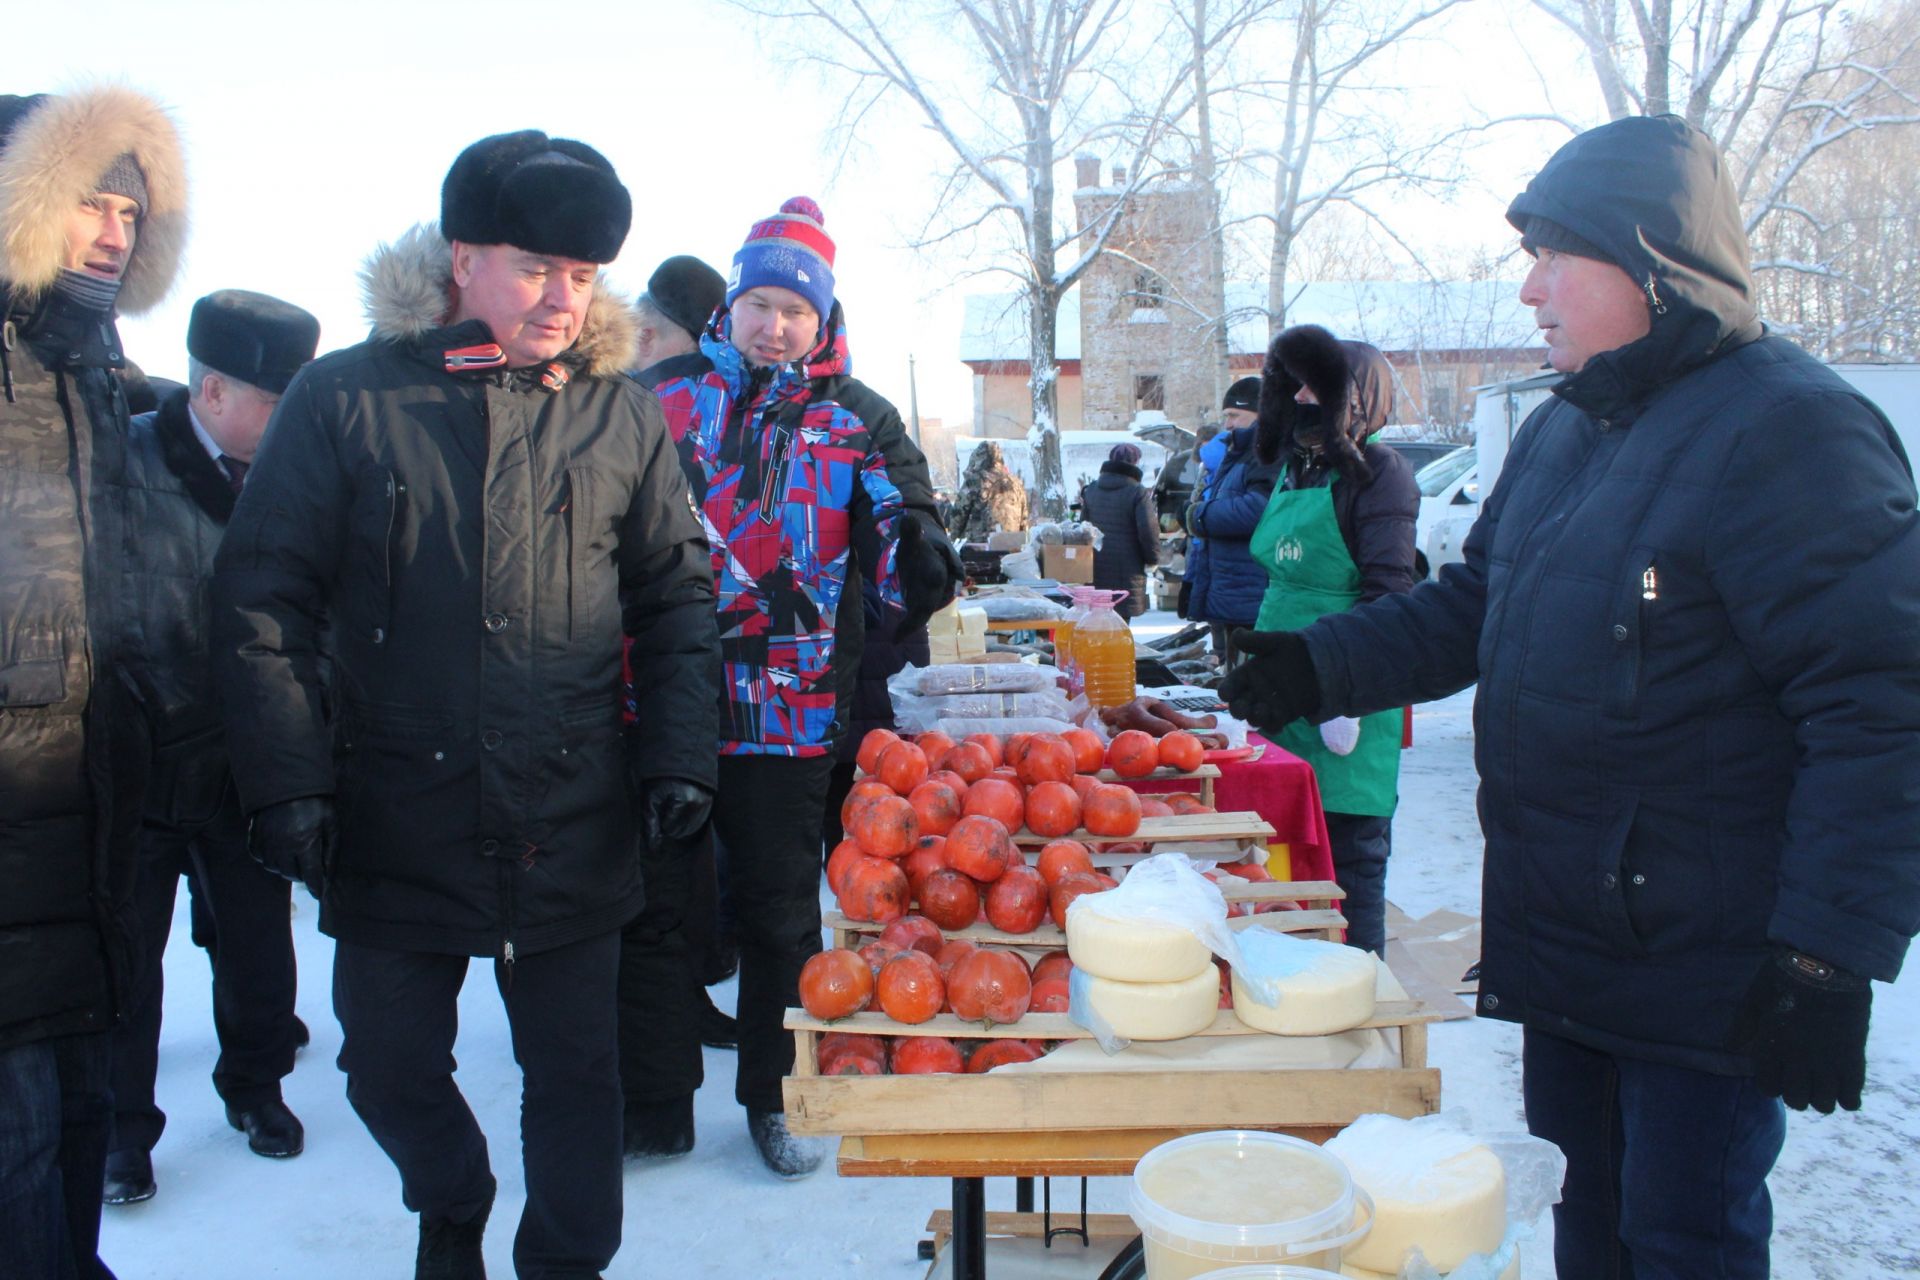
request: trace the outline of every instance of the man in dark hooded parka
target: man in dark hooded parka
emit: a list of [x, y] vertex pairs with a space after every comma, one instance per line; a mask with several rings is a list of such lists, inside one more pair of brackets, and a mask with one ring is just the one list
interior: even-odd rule
[[1677, 117], [1617, 120], [1566, 143], [1507, 211], [1534, 262], [1522, 290], [1564, 380], [1523, 428], [1463, 550], [1437, 580], [1293, 631], [1246, 635], [1251, 660], [1223, 688], [1236, 713], [1271, 728], [1443, 697], [1477, 682], [1475, 736], [1485, 848], [1481, 1014], [1524, 1024], [1524, 1093], [1529, 1126], [1569, 1158], [1554, 1240], [1559, 1277], [1764, 1277], [1772, 1218], [1765, 1180], [1784, 1142], [1784, 1108], [1860, 1107], [1872, 980], [1893, 982], [1920, 921], [1920, 838], [1912, 780], [1920, 775], [1920, 535], [1910, 463], [1884, 415], [1834, 374], [1756, 321], [1749, 251], [1734, 190], [1716, 145]]

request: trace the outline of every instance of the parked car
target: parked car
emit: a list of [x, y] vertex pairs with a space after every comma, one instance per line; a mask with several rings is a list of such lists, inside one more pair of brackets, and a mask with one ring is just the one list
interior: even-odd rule
[[1441, 567], [1461, 559], [1459, 545], [1479, 513], [1478, 452], [1473, 446], [1460, 446], [1420, 469], [1415, 476], [1421, 496], [1416, 525], [1416, 574], [1423, 579], [1435, 575]]
[[1416, 473], [1431, 463], [1458, 450], [1461, 446], [1453, 442], [1438, 440], [1406, 440], [1390, 439], [1381, 441], [1402, 454]]

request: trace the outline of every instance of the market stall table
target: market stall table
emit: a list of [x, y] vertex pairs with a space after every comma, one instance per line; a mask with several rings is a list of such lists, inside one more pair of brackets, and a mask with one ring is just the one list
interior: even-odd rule
[[[1333, 880], [1333, 866], [1325, 816], [1312, 766], [1257, 733], [1249, 733], [1249, 745], [1263, 748], [1256, 758], [1218, 761], [1219, 778], [1211, 784], [1217, 810], [1253, 812], [1275, 829], [1268, 869], [1280, 880]], [[1206, 788], [1190, 779], [1151, 777], [1126, 783], [1136, 791], [1153, 794], [1175, 791], [1202, 791]]]
[[[837, 1168], [842, 1175], [952, 1178], [951, 1275], [976, 1280], [985, 1275], [985, 1177], [1124, 1176], [1145, 1152], [1172, 1138], [1220, 1128], [1260, 1128], [1322, 1141], [1363, 1113], [1419, 1116], [1439, 1109], [1440, 1073], [1427, 1065], [1427, 1024], [1445, 1015], [1409, 992], [1382, 966], [1382, 999], [1366, 1026], [1387, 1035], [1376, 1065], [1281, 1064], [1282, 1056], [1323, 1037], [1265, 1037], [1222, 1010], [1211, 1027], [1174, 1046], [1229, 1037], [1259, 1053], [1256, 1063], [1218, 1058], [1201, 1064], [1137, 1064], [1127, 1071], [1098, 1056], [1060, 1070], [1030, 1069], [975, 1075], [821, 1076], [815, 1062], [817, 1037], [828, 1030], [861, 1033], [1085, 1040], [1089, 1035], [1064, 1014], [1028, 1014], [1015, 1023], [989, 1028], [944, 1013], [911, 1028], [872, 1011], [825, 1023], [792, 1008], [785, 1023], [796, 1035], [795, 1071], [782, 1086], [789, 1125], [794, 1134], [841, 1136]], [[1228, 902], [1290, 902], [1301, 909], [1234, 917], [1234, 929], [1265, 928], [1325, 937], [1344, 927], [1338, 887], [1322, 880], [1287, 883], [1231, 882], [1220, 887]], [[1148, 819], [1139, 834], [1150, 843], [1183, 844], [1196, 837], [1222, 834], [1271, 841], [1273, 832], [1253, 815], [1227, 813]], [[983, 923], [947, 935], [1040, 952], [1065, 945], [1064, 933], [1050, 922], [1022, 935], [1006, 934]], [[883, 926], [829, 913], [837, 946], [853, 946]], [[1021, 1209], [1032, 1208], [1031, 1185], [1023, 1180], [1017, 1192]]]

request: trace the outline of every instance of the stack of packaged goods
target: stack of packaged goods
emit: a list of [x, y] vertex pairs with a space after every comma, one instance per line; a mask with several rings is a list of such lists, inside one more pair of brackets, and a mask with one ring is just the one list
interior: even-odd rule
[[957, 600], [930, 617], [928, 624], [930, 659], [934, 665], [971, 663], [984, 660], [987, 650], [986, 631], [987, 615], [981, 608], [965, 605]]

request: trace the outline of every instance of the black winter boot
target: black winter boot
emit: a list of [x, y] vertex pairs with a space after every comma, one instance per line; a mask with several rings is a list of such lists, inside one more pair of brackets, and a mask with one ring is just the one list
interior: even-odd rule
[[825, 1157], [825, 1146], [820, 1140], [794, 1137], [787, 1129], [784, 1113], [748, 1110], [749, 1133], [760, 1156], [769, 1169], [783, 1180], [795, 1180], [806, 1177], [818, 1169]]
[[472, 1219], [461, 1224], [442, 1218], [430, 1218], [423, 1214], [420, 1218], [415, 1280], [486, 1280], [482, 1249], [482, 1237], [491, 1206], [490, 1202]]
[[624, 1120], [624, 1155], [630, 1159], [668, 1159], [686, 1155], [694, 1148], [694, 1095], [687, 1095], [654, 1102], [626, 1104]]

